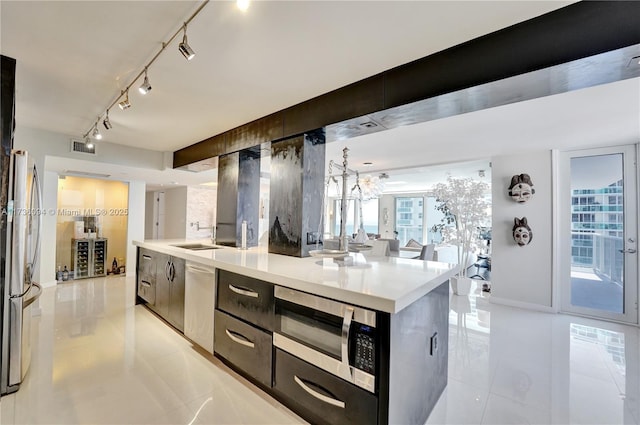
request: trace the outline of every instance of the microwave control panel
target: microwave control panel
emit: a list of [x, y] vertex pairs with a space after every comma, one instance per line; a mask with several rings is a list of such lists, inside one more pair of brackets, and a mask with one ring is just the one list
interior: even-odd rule
[[353, 364], [355, 368], [359, 369], [371, 374], [375, 374], [375, 355], [376, 347], [374, 329], [364, 325], [359, 325], [355, 332], [354, 351], [354, 358]]

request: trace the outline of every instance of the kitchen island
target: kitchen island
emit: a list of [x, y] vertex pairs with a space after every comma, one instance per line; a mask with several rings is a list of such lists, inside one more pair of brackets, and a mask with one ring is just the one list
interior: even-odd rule
[[[228, 247], [212, 247], [202, 241], [166, 240], [134, 242], [138, 249], [138, 301], [157, 312], [155, 282], [162, 273], [172, 282], [179, 267], [170, 267], [176, 260], [214, 271], [205, 282], [210, 282], [210, 295], [206, 296], [203, 321], [209, 322], [205, 335], [213, 327], [213, 346], [208, 349], [250, 380], [312, 423], [424, 423], [447, 383], [449, 278], [458, 272], [456, 265], [390, 257], [366, 258], [360, 254], [352, 254], [354, 264], [347, 266], [339, 265], [331, 259], [314, 257], [298, 258], [268, 253], [262, 246], [244, 250]], [[150, 259], [157, 255], [163, 256], [162, 263], [150, 266]], [[191, 309], [188, 301], [183, 314], [189, 317]], [[189, 301], [189, 278], [185, 290]], [[190, 245], [196, 249], [180, 247]]]

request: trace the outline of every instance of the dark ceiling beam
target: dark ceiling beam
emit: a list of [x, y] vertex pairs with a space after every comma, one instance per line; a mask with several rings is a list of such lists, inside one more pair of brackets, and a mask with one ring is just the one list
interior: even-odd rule
[[529, 20], [480, 37], [392, 69], [303, 102], [174, 152], [174, 168], [218, 155], [235, 151], [265, 142], [288, 137], [346, 120], [464, 89], [618, 49], [640, 43], [640, 26], [637, 21], [640, 14], [640, 1], [582, 1]]

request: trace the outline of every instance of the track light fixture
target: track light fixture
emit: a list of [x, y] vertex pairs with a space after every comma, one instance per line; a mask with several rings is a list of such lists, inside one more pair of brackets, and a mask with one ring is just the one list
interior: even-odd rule
[[140, 87], [139, 88], [139, 92], [144, 95], [148, 93], [152, 88], [149, 82], [148, 76], [147, 73], [147, 67], [145, 67], [144, 74], [144, 80]]
[[110, 122], [109, 115], [109, 111], [107, 108], [106, 115], [103, 121], [103, 125], [105, 128], [105, 129], [109, 130], [112, 128], [112, 124]]
[[102, 139], [102, 135], [99, 130], [98, 127], [98, 122], [96, 122], [92, 135], [95, 139], [100, 140]]
[[88, 149], [92, 149], [94, 148], [94, 144], [87, 136], [85, 139], [85, 145]]
[[125, 96], [124, 100], [120, 101], [118, 105], [119, 105], [120, 109], [125, 110], [131, 107], [131, 104], [128, 97], [128, 89], [124, 92], [123, 93]]
[[[107, 106], [104, 118], [102, 122], [105, 129], [110, 130], [112, 125], [109, 119], [109, 110], [117, 104], [123, 110], [130, 108], [131, 104], [128, 97], [129, 89], [144, 75], [143, 81], [139, 88], [140, 93], [144, 95], [150, 91], [151, 87], [148, 77], [148, 69], [160, 55], [179, 35], [182, 30], [183, 34], [182, 42], [179, 44], [178, 48], [181, 53], [188, 61], [195, 57], [195, 52], [189, 45], [187, 39], [187, 26], [201, 11], [211, 0], [204, 0], [185, 22], [180, 26], [167, 41], [163, 41], [160, 49], [146, 65], [143, 70], [138, 73], [125, 88], [121, 90], [119, 95]], [[93, 148], [93, 143], [89, 138], [90, 134], [97, 139], [102, 137], [98, 129], [99, 117], [93, 126], [92, 125], [82, 137], [89, 148]], [[244, 0], [247, 4], [249, 0]]]
[[179, 50], [182, 55], [188, 60], [192, 60], [195, 56], [195, 52], [193, 50], [189, 45], [187, 41], [187, 32], [186, 34], [187, 27], [186, 22], [183, 27], [184, 32], [182, 41], [179, 45]]

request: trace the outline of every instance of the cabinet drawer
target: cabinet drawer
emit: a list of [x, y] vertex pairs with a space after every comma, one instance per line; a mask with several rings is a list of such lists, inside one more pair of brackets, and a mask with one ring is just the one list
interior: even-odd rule
[[255, 379], [268, 387], [272, 387], [272, 335], [215, 309], [214, 318], [214, 351], [219, 355]]
[[376, 396], [322, 370], [279, 349], [275, 349], [274, 391], [286, 398], [287, 403], [294, 411], [298, 411], [303, 417], [313, 423], [324, 424], [377, 424], [378, 405]]
[[237, 274], [222, 270], [218, 270], [218, 280], [217, 307], [222, 310], [234, 316], [238, 317], [267, 330], [273, 331], [274, 319], [274, 292], [273, 285], [269, 283]]
[[146, 275], [146, 276], [155, 280], [156, 268], [154, 260], [154, 252], [144, 248], [140, 248], [138, 254], [138, 262], [137, 266], [138, 274]]
[[137, 278], [137, 295], [146, 301], [150, 306], [155, 304], [156, 293], [155, 282], [144, 275], [139, 274]]

